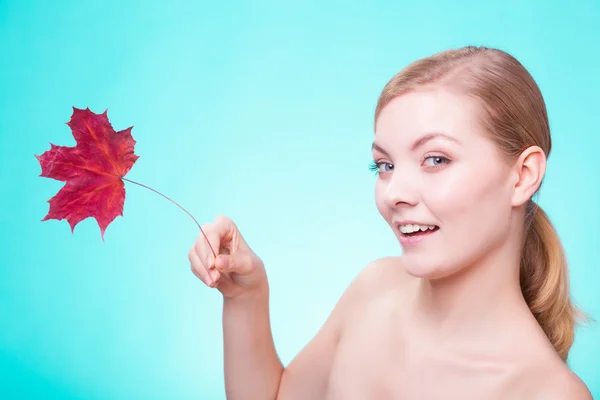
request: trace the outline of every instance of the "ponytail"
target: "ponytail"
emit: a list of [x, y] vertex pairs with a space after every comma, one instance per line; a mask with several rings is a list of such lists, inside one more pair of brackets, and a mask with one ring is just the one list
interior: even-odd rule
[[545, 333], [561, 358], [566, 362], [569, 351], [573, 343], [576, 320], [578, 312], [570, 298], [569, 289], [568, 268], [563, 248], [560, 239], [546, 213], [531, 199], [527, 205], [525, 233], [521, 262], [520, 273], [521, 288], [527, 304]]

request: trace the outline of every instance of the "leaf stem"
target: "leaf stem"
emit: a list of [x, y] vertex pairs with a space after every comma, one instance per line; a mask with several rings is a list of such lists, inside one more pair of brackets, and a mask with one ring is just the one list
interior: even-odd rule
[[130, 180], [126, 178], [122, 177], [123, 180], [143, 187], [148, 189], [164, 197], [176, 205], [190, 216], [194, 221], [200, 229], [200, 230], [207, 242], [216, 260], [216, 254], [207, 237], [205, 233], [202, 229], [202, 228], [195, 218], [184, 208], [173, 200], [171, 199], [167, 196], [161, 193], [156, 190], [149, 187], [140, 183]]

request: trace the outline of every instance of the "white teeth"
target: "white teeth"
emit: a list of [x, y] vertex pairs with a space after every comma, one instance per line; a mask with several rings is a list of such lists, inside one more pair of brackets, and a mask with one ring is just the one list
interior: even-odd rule
[[421, 231], [431, 230], [435, 229], [435, 225], [425, 225], [411, 224], [407, 224], [405, 225], [401, 225], [399, 230], [403, 233], [412, 233], [416, 232], [420, 230]]

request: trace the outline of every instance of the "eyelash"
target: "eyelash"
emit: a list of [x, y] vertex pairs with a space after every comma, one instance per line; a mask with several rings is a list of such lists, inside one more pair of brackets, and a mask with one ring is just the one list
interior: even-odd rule
[[[443, 160], [443, 164], [440, 164], [436, 166], [431, 167], [429, 168], [437, 169], [442, 168], [446, 165], [450, 163], [451, 161], [450, 159], [444, 156], [436, 155], [427, 155], [422, 158], [422, 163], [427, 160], [433, 158], [435, 158]], [[385, 164], [389, 164], [393, 166], [393, 164], [385, 162], [377, 162], [373, 159], [369, 164], [369, 170], [374, 173], [379, 175], [379, 171], [380, 165]]]
[[379, 165], [380, 163], [373, 160], [371, 160], [368, 167], [370, 169], [368, 170], [377, 174], [379, 170]]

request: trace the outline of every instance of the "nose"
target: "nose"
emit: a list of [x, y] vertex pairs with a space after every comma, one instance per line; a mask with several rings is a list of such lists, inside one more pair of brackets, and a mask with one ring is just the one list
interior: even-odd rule
[[402, 175], [396, 170], [386, 183], [384, 194], [384, 202], [389, 207], [398, 207], [403, 205], [408, 206], [415, 206], [418, 202], [418, 191], [415, 184], [411, 182], [410, 178], [406, 175]]

